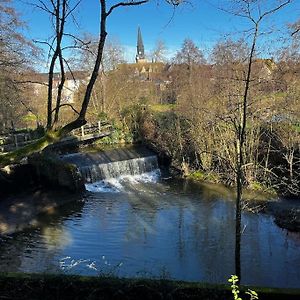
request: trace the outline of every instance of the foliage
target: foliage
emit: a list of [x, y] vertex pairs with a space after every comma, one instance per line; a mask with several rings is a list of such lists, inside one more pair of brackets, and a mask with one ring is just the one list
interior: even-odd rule
[[252, 185], [250, 186], [252, 190], [257, 191], [263, 191], [264, 189], [264, 188], [260, 182], [254, 181], [250, 184]]
[[152, 109], [150, 110], [156, 113], [161, 112], [167, 112], [172, 110], [176, 108], [176, 104], [153, 104], [155, 105], [151, 105], [150, 109]]
[[[231, 278], [227, 281], [231, 283], [231, 288], [234, 300], [241, 300], [243, 299], [239, 297], [240, 292], [238, 284], [237, 284], [239, 280], [238, 276], [234, 275], [231, 275]], [[258, 296], [258, 294], [254, 291], [250, 289], [248, 289], [245, 293], [250, 296], [250, 300], [254, 300], [259, 299]]]
[[192, 171], [188, 176], [188, 178], [195, 180], [202, 181], [212, 182], [216, 183], [219, 182], [218, 174], [210, 173], [206, 173], [202, 171], [198, 170], [196, 171]]
[[120, 143], [122, 137], [122, 133], [118, 130], [114, 129], [114, 131], [110, 135], [105, 137], [101, 139], [98, 143], [103, 144], [109, 145], [116, 144]]

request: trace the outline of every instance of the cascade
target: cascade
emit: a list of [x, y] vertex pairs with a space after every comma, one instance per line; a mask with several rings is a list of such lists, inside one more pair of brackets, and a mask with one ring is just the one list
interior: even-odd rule
[[106, 183], [112, 180], [122, 180], [125, 176], [126, 178], [144, 176], [145, 174], [154, 173], [159, 174], [159, 169], [157, 157], [155, 153], [144, 147], [133, 147], [129, 148], [122, 148], [103, 151], [103, 150], [96, 152], [83, 152], [64, 155], [62, 159], [76, 165], [82, 176], [86, 184], [86, 185], [101, 181]]
[[92, 183], [97, 181], [109, 179], [114, 178], [118, 178], [122, 176], [129, 175], [133, 176], [142, 174], [154, 171], [158, 169], [158, 164], [156, 156], [150, 156], [146, 157], [141, 157], [133, 159], [112, 162], [106, 163], [95, 164], [79, 167], [80, 172], [86, 183]]

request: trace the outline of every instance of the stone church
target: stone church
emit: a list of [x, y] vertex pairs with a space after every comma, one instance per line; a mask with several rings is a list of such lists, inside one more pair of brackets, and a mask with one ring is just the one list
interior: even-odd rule
[[135, 63], [130, 65], [134, 68], [134, 74], [142, 79], [147, 80], [155, 80], [157, 76], [157, 74], [160, 74], [164, 68], [164, 64], [159, 62], [156, 63], [150, 62], [146, 59], [144, 43], [143, 42], [142, 33], [140, 27], [138, 27], [137, 40], [137, 51], [135, 59]]

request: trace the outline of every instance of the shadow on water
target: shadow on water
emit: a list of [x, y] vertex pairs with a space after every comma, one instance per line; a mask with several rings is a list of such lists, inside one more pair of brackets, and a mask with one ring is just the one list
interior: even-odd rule
[[[24, 272], [34, 272], [36, 268], [35, 265], [42, 265], [47, 271], [47, 267], [44, 262], [52, 259], [53, 255], [53, 250], [58, 249], [63, 249], [72, 243], [72, 235], [61, 225], [65, 222], [71, 219], [80, 218], [84, 202], [79, 196], [78, 199], [74, 199], [74, 195], [67, 195], [64, 193], [54, 193], [48, 192], [47, 195], [51, 195], [53, 197], [72, 197], [66, 203], [57, 207], [52, 207], [43, 212], [31, 218], [30, 223], [27, 218], [27, 223], [18, 224], [19, 229], [23, 228], [23, 230], [13, 234], [0, 236], [0, 256], [1, 272], [17, 272], [21, 270]], [[46, 258], [40, 259], [39, 251], [42, 247], [45, 255], [46, 253]], [[23, 214], [26, 214], [26, 207], [20, 205], [20, 210], [24, 209]], [[37, 256], [34, 261], [30, 258]], [[55, 201], [52, 197], [52, 205]], [[28, 200], [26, 198], [22, 200]]]
[[31, 193], [24, 193], [15, 195], [1, 199], [0, 204], [0, 236], [14, 233], [25, 229], [32, 226], [39, 226], [39, 214], [48, 215], [53, 215], [59, 211], [60, 211], [59, 207], [66, 204], [66, 203], [79, 201], [83, 198], [78, 194], [71, 194], [64, 190], [57, 189], [56, 191], [52, 190], [37, 190]]

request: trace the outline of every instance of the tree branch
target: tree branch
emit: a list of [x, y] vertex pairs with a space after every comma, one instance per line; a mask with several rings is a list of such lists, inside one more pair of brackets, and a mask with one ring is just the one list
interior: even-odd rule
[[110, 8], [106, 14], [106, 16], [109, 16], [112, 12], [115, 9], [122, 6], [124, 7], [125, 6], [132, 6], [141, 5], [146, 3], [150, 1], [149, 0], [145, 0], [137, 1], [131, 0], [131, 2], [120, 2], [110, 7]]
[[53, 44], [54, 43], [50, 44], [49, 42], [45, 41], [33, 40], [34, 43], [40, 44], [44, 44], [48, 46], [52, 51], [54, 51]]
[[72, 7], [74, 8], [69, 8], [69, 5], [67, 4], [68, 13], [67, 13], [65, 18], [68, 18], [69, 15], [73, 13], [74, 9], [75, 11], [77, 7], [78, 7], [82, 0], [80, 0]]
[[300, 24], [299, 27], [294, 30], [291, 34], [291, 36], [293, 36], [300, 32]]
[[65, 63], [73, 79], [73, 80], [75, 83], [76, 85], [77, 82], [75, 78], [74, 74], [68, 62], [64, 57], [63, 60]]
[[[65, 104], [61, 104], [60, 103], [59, 108], [66, 106], [70, 107], [78, 116], [79, 114], [79, 113], [72, 105], [68, 103], [63, 103]], [[51, 112], [52, 113], [58, 108], [54, 108]]]
[[44, 82], [43, 82], [28, 80], [23, 81], [13, 80], [14, 83], [21, 84], [37, 84], [45, 86], [49, 87], [48, 86], [48, 84]]
[[260, 16], [257, 22], [259, 22], [265, 17], [268, 15], [272, 14], [279, 10], [290, 3], [291, 3], [292, 0], [288, 0], [283, 3], [279, 5], [273, 9], [272, 9], [268, 11], [267, 11]]

